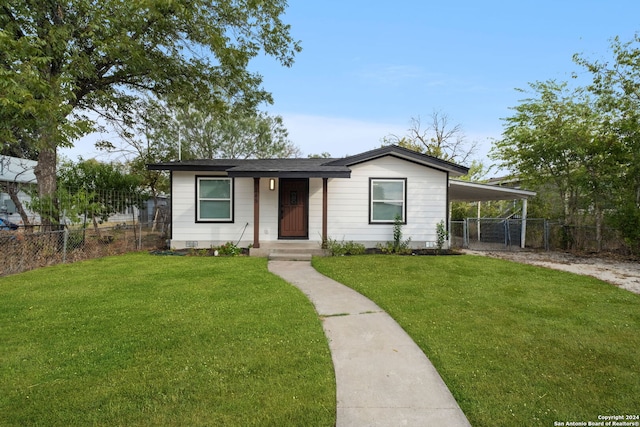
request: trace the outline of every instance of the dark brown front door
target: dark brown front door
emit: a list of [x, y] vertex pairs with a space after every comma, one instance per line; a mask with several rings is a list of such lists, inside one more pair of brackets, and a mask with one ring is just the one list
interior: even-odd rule
[[279, 237], [285, 239], [304, 239], [308, 238], [308, 179], [280, 179], [280, 191], [279, 196], [280, 200], [279, 207], [280, 212], [279, 231]]

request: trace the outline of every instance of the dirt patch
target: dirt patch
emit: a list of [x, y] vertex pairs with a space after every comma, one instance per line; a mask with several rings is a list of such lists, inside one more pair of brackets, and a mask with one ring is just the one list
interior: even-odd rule
[[640, 263], [632, 261], [611, 259], [598, 257], [584, 256], [561, 252], [530, 252], [526, 251], [512, 252], [478, 251], [464, 250], [463, 253], [486, 256], [555, 269], [594, 277], [640, 295]]

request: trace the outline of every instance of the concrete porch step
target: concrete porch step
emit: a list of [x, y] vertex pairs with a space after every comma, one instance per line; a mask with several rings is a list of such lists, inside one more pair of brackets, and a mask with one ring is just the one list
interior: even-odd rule
[[312, 256], [326, 256], [327, 252], [316, 244], [275, 244], [273, 245], [264, 245], [259, 248], [251, 248], [249, 252], [250, 256], [265, 257], [271, 260], [310, 260]]
[[281, 261], [309, 261], [312, 259], [312, 255], [308, 253], [293, 253], [275, 252], [277, 253], [272, 253], [268, 255], [268, 260]]

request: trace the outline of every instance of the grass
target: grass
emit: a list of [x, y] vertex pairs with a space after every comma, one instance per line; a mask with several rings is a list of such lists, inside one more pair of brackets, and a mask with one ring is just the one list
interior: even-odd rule
[[365, 256], [351, 257], [314, 258], [314, 267], [323, 273], [367, 296], [389, 313], [408, 332], [434, 364], [474, 427], [516, 425], [549, 426], [558, 421], [598, 421], [598, 415], [638, 414], [640, 404], [640, 296], [592, 278], [484, 257], [463, 256], [420, 257]]
[[335, 424], [335, 381], [328, 346], [319, 320], [311, 304], [302, 293], [267, 271], [266, 260], [253, 258], [225, 258], [165, 257], [142, 254], [131, 254], [47, 268], [0, 279], [0, 425], [72, 426], [77, 425], [118, 426], [266, 426], [301, 425], [330, 426]]

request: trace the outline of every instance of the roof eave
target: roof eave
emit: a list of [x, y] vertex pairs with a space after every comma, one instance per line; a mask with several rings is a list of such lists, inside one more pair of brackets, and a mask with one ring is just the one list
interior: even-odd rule
[[414, 163], [446, 172], [453, 176], [460, 176], [465, 175], [469, 172], [469, 168], [408, 149], [394, 145], [390, 145], [345, 158], [333, 160], [330, 160], [326, 165], [341, 165], [350, 166], [370, 161], [386, 156], [390, 156]]
[[280, 170], [266, 171], [236, 171], [231, 170], [227, 173], [231, 177], [251, 177], [256, 178], [263, 177], [286, 178], [350, 178], [351, 174], [351, 170], [341, 171], [284, 171]]
[[198, 165], [194, 164], [168, 163], [162, 163], [160, 164], [146, 164], [147, 170], [157, 170], [180, 171], [226, 171], [234, 166], [232, 165]]

